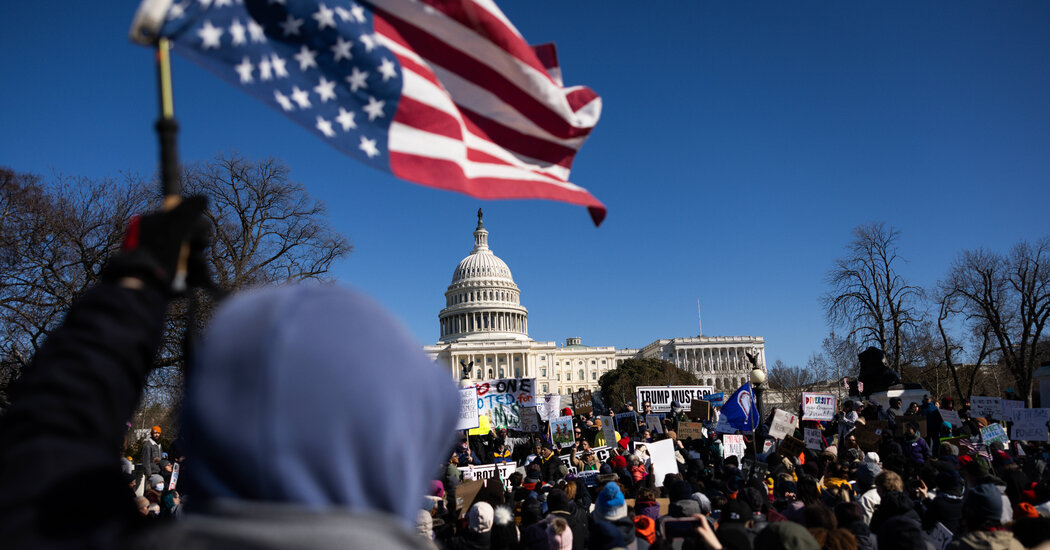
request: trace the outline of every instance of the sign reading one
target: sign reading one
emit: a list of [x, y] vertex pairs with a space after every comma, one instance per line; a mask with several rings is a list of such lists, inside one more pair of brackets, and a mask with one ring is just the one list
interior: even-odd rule
[[671, 412], [671, 401], [676, 401], [684, 407], [694, 399], [700, 399], [704, 396], [712, 393], [714, 388], [710, 386], [641, 386], [636, 388], [636, 407], [639, 412], [643, 410], [642, 404], [647, 401], [651, 404], [653, 412]]
[[802, 396], [803, 404], [803, 420], [829, 421], [833, 420], [837, 409], [837, 400], [835, 394], [825, 393], [819, 393], [803, 392]]

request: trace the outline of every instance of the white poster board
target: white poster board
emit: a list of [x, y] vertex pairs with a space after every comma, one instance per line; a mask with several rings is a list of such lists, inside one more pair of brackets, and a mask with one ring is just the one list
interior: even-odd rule
[[802, 420], [825, 421], [832, 421], [837, 410], [837, 399], [835, 395], [830, 393], [803, 392], [802, 397], [803, 403], [803, 416]]
[[656, 442], [647, 444], [647, 449], [649, 453], [652, 465], [656, 486], [663, 487], [663, 480], [666, 474], [679, 474], [678, 464], [675, 458], [674, 449], [674, 442], [670, 439], [666, 439]]
[[1013, 400], [1003, 399], [1001, 402], [1002, 412], [1002, 416], [1001, 420], [1008, 421], [1014, 421], [1014, 416], [1015, 412], [1024, 409], [1024, 402], [1019, 400]]
[[943, 422], [947, 422], [954, 427], [962, 427], [962, 422], [959, 415], [957, 411], [940, 409], [939, 412]]
[[479, 410], [477, 404], [477, 393], [473, 386], [468, 388], [463, 388], [459, 390], [460, 400], [459, 415], [455, 430], [463, 430], [477, 428], [479, 427]]
[[1001, 418], [1002, 410], [1001, 398], [996, 397], [978, 396], [971, 396], [970, 399], [971, 406], [970, 411], [970, 418], [976, 418], [981, 417], [999, 419]]
[[1002, 425], [997, 423], [993, 423], [981, 428], [981, 433], [982, 441], [986, 446], [999, 441], [1005, 445], [1010, 441]]
[[723, 457], [727, 458], [730, 456], [737, 456], [739, 460], [743, 460], [746, 452], [746, 446], [743, 435], [725, 434], [723, 437]]
[[1048, 434], [1047, 422], [1050, 421], [1050, 408], [1034, 408], [1032, 409], [1022, 409], [1015, 413], [1015, 420], [1010, 432], [1011, 439], [1016, 440], [1034, 442], [1046, 442], [1050, 441], [1050, 434]]
[[547, 394], [537, 400], [536, 407], [540, 420], [547, 421], [554, 417], [560, 416], [560, 406], [561, 396], [557, 394]]
[[820, 429], [804, 428], [804, 435], [806, 448], [819, 451], [823, 449], [823, 439]]
[[714, 388], [710, 386], [638, 386], [636, 390], [636, 410], [643, 411], [642, 404], [646, 401], [650, 402], [652, 412], [671, 412], [671, 401], [676, 401], [684, 407], [688, 407], [694, 399], [700, 399], [714, 392]]
[[782, 439], [786, 435], [792, 435], [798, 426], [798, 417], [784, 410], [777, 409], [775, 412], [773, 420], [769, 430], [769, 436], [778, 439]]

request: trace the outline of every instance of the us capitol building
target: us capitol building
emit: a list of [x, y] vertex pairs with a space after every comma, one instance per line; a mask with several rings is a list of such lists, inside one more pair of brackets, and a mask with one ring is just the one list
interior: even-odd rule
[[669, 360], [679, 368], [694, 373], [703, 385], [713, 386], [716, 391], [733, 391], [748, 380], [751, 367], [745, 355], [746, 350], [754, 348], [760, 352], [759, 364], [765, 366], [764, 338], [752, 336], [701, 336], [656, 340], [640, 349], [617, 349], [612, 346], [585, 346], [579, 338], [567, 338], [563, 347], [553, 342], [537, 342], [528, 336], [528, 311], [521, 303], [521, 293], [506, 263], [494, 254], [488, 246], [488, 234], [479, 208], [473, 249], [457, 266], [445, 294], [446, 305], [439, 314], [440, 338], [438, 343], [422, 348], [435, 362], [445, 367], [456, 380], [461, 376], [460, 365], [473, 364], [471, 381], [516, 377], [536, 377], [536, 392], [569, 394], [582, 389], [597, 390], [600, 376], [630, 358], [653, 358]]

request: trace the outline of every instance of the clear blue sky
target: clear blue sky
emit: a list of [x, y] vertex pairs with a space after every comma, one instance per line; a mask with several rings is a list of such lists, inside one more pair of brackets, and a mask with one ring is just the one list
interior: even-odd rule
[[[1050, 234], [1050, 2], [703, 2], [537, 1], [503, 2], [503, 10], [531, 43], [557, 42], [566, 84], [587, 84], [604, 98], [603, 118], [575, 161], [573, 179], [607, 204], [609, 218], [595, 230], [584, 208], [543, 201], [487, 202], [404, 183], [343, 156], [267, 107], [180, 58], [173, 68], [182, 160], [203, 160], [223, 151], [284, 159], [296, 178], [330, 206], [332, 224], [351, 238], [356, 251], [334, 269], [338, 279], [369, 292], [398, 313], [423, 344], [438, 338], [437, 316], [454, 267], [471, 249], [476, 208], [483, 206], [492, 249], [509, 264], [530, 314], [530, 334], [539, 341], [581, 336], [585, 344], [639, 347], [655, 339], [697, 334], [696, 300], [700, 299], [708, 335], [761, 335], [767, 339], [767, 359], [801, 365], [829, 331], [819, 304], [826, 273], [858, 224], [880, 219], [901, 230], [902, 272], [917, 284], [932, 285], [962, 248], [1006, 249], [1018, 240]], [[156, 167], [157, 146], [152, 126], [157, 111], [151, 51], [128, 43], [126, 32], [137, 2], [4, 2], [0, 8], [0, 165], [43, 174], [114, 176], [127, 171], [149, 175]]]

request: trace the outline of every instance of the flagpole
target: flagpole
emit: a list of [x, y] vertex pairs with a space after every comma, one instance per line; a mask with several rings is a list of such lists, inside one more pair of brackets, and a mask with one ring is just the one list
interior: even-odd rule
[[167, 38], [160, 38], [157, 43], [156, 50], [156, 59], [160, 106], [160, 115], [155, 125], [159, 140], [160, 148], [160, 169], [161, 191], [164, 201], [164, 208], [171, 208], [178, 204], [181, 196], [181, 184], [179, 171], [177, 141], [178, 125], [174, 117], [170, 54], [171, 45]]

